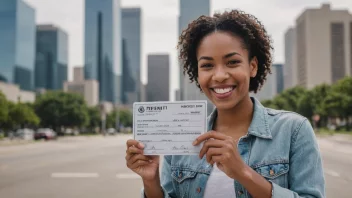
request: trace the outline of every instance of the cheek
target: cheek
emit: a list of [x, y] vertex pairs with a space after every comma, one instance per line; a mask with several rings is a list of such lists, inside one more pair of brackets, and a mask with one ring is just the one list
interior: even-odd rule
[[198, 75], [198, 82], [201, 88], [204, 90], [204, 89], [207, 85], [209, 81], [209, 74], [206, 73], [208, 72], [199, 72]]

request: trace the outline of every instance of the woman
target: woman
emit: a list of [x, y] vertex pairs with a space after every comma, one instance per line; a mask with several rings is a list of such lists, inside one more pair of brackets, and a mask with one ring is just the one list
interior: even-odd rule
[[213, 17], [203, 16], [190, 23], [187, 29], [183, 31], [179, 41], [180, 58], [183, 62], [184, 70], [189, 77], [212, 102], [216, 106], [216, 110], [211, 114], [208, 120], [208, 132], [200, 136], [194, 141], [194, 145], [205, 142], [198, 156], [165, 156], [163, 161], [161, 181], [159, 175], [159, 156], [143, 156], [143, 144], [132, 139], [127, 141], [126, 161], [129, 168], [142, 177], [144, 185], [144, 196], [149, 198], [166, 197], [259, 197], [263, 198], [314, 197], [318, 198], [325, 197], [325, 184], [320, 153], [312, 127], [307, 119], [295, 113], [264, 108], [259, 101], [249, 96], [249, 92], [257, 92], [265, 81], [272, 62], [272, 45], [269, 37], [263, 25], [253, 16], [237, 10], [214, 15]]

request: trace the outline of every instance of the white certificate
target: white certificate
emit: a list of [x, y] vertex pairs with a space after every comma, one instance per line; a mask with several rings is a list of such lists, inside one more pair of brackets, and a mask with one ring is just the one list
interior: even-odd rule
[[133, 131], [134, 139], [140, 141], [145, 145], [144, 152], [145, 155], [195, 155], [199, 154], [202, 144], [197, 146], [193, 146], [192, 143], [197, 137], [206, 132], [207, 128], [207, 101], [178, 101], [176, 102], [138, 102], [133, 104]]

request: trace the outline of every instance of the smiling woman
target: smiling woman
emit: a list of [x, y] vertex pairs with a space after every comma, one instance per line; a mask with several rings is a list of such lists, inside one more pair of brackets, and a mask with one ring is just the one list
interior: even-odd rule
[[208, 119], [208, 132], [200, 136], [193, 142], [194, 147], [203, 143], [199, 156], [164, 156], [160, 180], [159, 173], [159, 156], [143, 156], [144, 145], [135, 140], [128, 140], [126, 154], [127, 166], [142, 177], [144, 185], [144, 197], [218, 197], [259, 197], [263, 198], [304, 197], [313, 197], [318, 198], [325, 197], [325, 183], [320, 152], [311, 125], [306, 118], [293, 112], [281, 111], [263, 107], [259, 101], [249, 96], [249, 92], [257, 92], [264, 83], [272, 62], [272, 46], [271, 41], [263, 25], [253, 16], [237, 10], [216, 14], [212, 17], [202, 16], [189, 24], [187, 29], [183, 31], [179, 39], [180, 59], [183, 63], [184, 73], [188, 74], [190, 81], [195, 82], [200, 89], [212, 102], [217, 107]]

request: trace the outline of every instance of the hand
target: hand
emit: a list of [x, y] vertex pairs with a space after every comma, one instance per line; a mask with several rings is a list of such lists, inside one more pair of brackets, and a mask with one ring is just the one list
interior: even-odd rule
[[202, 158], [206, 154], [206, 159], [208, 163], [212, 164], [216, 163], [219, 169], [225, 173], [229, 177], [234, 179], [238, 178], [241, 174], [246, 165], [241, 158], [238, 152], [237, 147], [237, 141], [230, 137], [215, 131], [211, 131], [204, 134], [198, 137], [193, 143], [194, 146], [199, 144], [204, 141], [204, 144], [200, 152], [199, 157]]
[[147, 181], [151, 181], [157, 179], [159, 179], [159, 156], [147, 156], [143, 155], [143, 153], [144, 145], [141, 143], [135, 140], [128, 140], [126, 144], [127, 146], [126, 155], [125, 160], [126, 158], [127, 167], [131, 169], [134, 172], [141, 176], [143, 180]]

